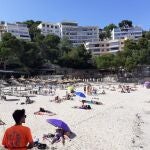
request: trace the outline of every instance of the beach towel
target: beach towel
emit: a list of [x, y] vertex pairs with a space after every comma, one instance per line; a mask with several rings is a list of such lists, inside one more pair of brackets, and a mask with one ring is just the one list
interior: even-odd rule
[[38, 111], [40, 112], [34, 112], [35, 115], [46, 115], [50, 116], [57, 115], [54, 113], [42, 112]]

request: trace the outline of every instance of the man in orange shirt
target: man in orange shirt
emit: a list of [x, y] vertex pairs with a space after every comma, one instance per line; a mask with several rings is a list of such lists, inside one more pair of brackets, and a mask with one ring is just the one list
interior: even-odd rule
[[16, 124], [13, 126], [7, 129], [5, 133], [2, 141], [2, 145], [4, 145], [4, 147], [10, 150], [25, 150], [33, 148], [33, 143], [34, 145], [31, 133], [30, 128], [26, 127], [27, 126], [22, 126], [22, 123], [25, 123], [25, 117], [26, 119], [25, 110], [23, 109], [21, 110], [15, 110], [15, 112], [13, 114], [13, 119], [14, 119]]

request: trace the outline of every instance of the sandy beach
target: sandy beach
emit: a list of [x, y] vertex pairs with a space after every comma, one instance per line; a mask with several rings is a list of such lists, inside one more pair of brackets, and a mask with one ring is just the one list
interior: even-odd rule
[[[41, 142], [46, 143], [49, 147], [49, 149], [68, 150], [139, 150], [141, 149], [146, 150], [150, 150], [150, 97], [150, 90], [138, 85], [137, 90], [130, 93], [122, 93], [117, 90], [116, 91], [112, 91], [108, 89], [105, 90], [107, 94], [103, 95], [97, 95], [87, 96], [86, 99], [89, 100], [93, 99], [103, 103], [103, 105], [91, 105], [92, 109], [88, 110], [74, 109], [73, 106], [81, 106], [80, 98], [76, 96], [73, 100], [67, 100], [61, 103], [50, 102], [50, 100], [54, 99], [54, 96], [46, 96], [38, 95], [35, 97], [31, 97], [31, 99], [36, 101], [32, 104], [24, 105], [20, 105], [20, 103], [25, 101], [25, 97], [19, 97], [20, 101], [0, 101], [0, 119], [6, 123], [6, 125], [0, 125], [0, 140], [1, 142], [5, 129], [9, 127], [14, 124], [12, 114], [15, 109], [25, 109], [27, 116], [25, 125], [31, 128], [32, 133], [34, 138], [39, 138]], [[42, 140], [43, 134], [54, 133], [56, 127], [49, 124], [45, 120], [50, 118], [61, 119], [67, 123], [71, 129], [75, 136], [71, 141], [67, 139], [64, 146], [61, 142], [51, 145], [48, 140]], [[57, 114], [53, 116], [39, 115], [34, 115], [34, 112], [38, 111], [40, 107], [42, 107], [53, 112]], [[60, 97], [65, 96], [66, 90], [57, 89], [56, 92]], [[75, 90], [83, 92], [83, 87], [78, 86]], [[98, 88], [98, 84], [92, 85]], [[115, 85], [117, 89], [117, 85]]]

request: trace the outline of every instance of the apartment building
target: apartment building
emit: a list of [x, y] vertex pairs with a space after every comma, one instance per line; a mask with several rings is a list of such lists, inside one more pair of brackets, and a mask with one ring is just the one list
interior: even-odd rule
[[45, 36], [49, 34], [53, 34], [59, 36], [60, 37], [61, 36], [60, 31], [59, 22], [58, 24], [56, 23], [49, 23], [43, 22], [45, 23], [42, 23], [38, 25], [38, 29], [42, 30], [41, 31], [41, 35], [42, 34]]
[[2, 21], [0, 23], [0, 42], [2, 39], [2, 34], [6, 32], [5, 27], [5, 23], [6, 22]]
[[141, 27], [135, 26], [136, 27], [132, 27], [120, 28], [114, 28], [111, 33], [112, 38], [113, 40], [118, 39], [127, 39], [125, 38], [137, 40], [142, 37], [142, 31], [143, 31]]
[[5, 23], [5, 28], [6, 32], [10, 33], [14, 36], [19, 39], [30, 41], [31, 39], [30, 38], [29, 31], [26, 24], [16, 23]]
[[111, 53], [115, 54], [116, 52], [121, 51], [123, 50], [124, 44], [124, 40], [117, 39], [115, 40], [107, 40], [95, 42], [88, 42], [84, 44], [86, 49], [92, 53], [92, 55], [101, 55]]
[[[94, 42], [99, 41], [99, 28], [96, 26], [78, 26], [78, 23], [74, 22], [69, 22], [63, 21], [65, 22], [55, 23], [41, 23], [38, 27], [38, 29], [40, 29], [42, 34], [46, 35], [50, 34], [54, 34], [60, 37], [60, 38], [67, 37], [73, 44], [74, 45], [84, 44], [86, 42]], [[52, 25], [52, 29], [51, 27]]]
[[61, 22], [60, 25], [61, 34], [61, 38], [66, 37], [75, 45], [84, 44], [86, 42], [94, 42], [99, 41], [99, 27], [95, 26], [78, 26], [78, 23], [72, 22]]

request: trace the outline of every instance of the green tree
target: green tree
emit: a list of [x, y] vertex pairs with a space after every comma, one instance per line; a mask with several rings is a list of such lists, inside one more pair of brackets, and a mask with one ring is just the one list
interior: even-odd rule
[[24, 49], [22, 52], [20, 57], [22, 62], [26, 68], [27, 67], [30, 71], [33, 69], [34, 69], [38, 68], [42, 66], [44, 62], [44, 58], [43, 60], [40, 49], [37, 47], [36, 43], [28, 42], [22, 42]]
[[29, 32], [31, 39], [31, 41], [35, 41], [36, 35], [37, 37], [40, 33], [41, 34], [40, 28], [39, 30], [37, 27], [41, 22], [42, 21], [38, 21], [28, 20], [22, 23], [27, 24], [28, 29], [29, 27]]
[[143, 37], [147, 39], [148, 40], [150, 40], [150, 31], [144, 31], [143, 33]]
[[114, 55], [112, 54], [107, 54], [100, 56], [96, 56], [95, 58], [95, 62], [98, 69], [110, 69], [114, 68]]
[[147, 38], [140, 38], [138, 41], [138, 45], [139, 49], [148, 49], [149, 43]]
[[[106, 31], [102, 31], [99, 33], [99, 37], [101, 41], [102, 41], [107, 38], [108, 38], [107, 35]], [[110, 35], [109, 33], [109, 37], [110, 39]]]
[[50, 61], [52, 63], [57, 63], [58, 61], [58, 59], [60, 55], [59, 47], [60, 39], [58, 36], [54, 35], [48, 35], [44, 38], [43, 42], [44, 46], [43, 44], [44, 49], [42, 51], [46, 60], [49, 62]]
[[114, 67], [117, 71], [119, 68], [124, 68], [125, 64], [126, 57], [123, 52], [122, 50], [120, 53], [120, 51], [116, 53], [116, 56], [115, 54], [113, 61]]
[[74, 47], [73, 46], [70, 40], [66, 37], [65, 37], [61, 39], [59, 44], [59, 48], [61, 53], [60, 54], [62, 58], [63, 54], [64, 53], [68, 53], [70, 51], [72, 51], [70, 50]]
[[106, 32], [106, 36], [107, 38], [111, 38], [111, 32], [114, 28], [118, 28], [117, 27], [116, 25], [112, 23], [113, 24], [109, 24], [109, 25], [104, 27], [104, 31]]
[[132, 27], [132, 21], [128, 20], [123, 20], [117, 25], [121, 28]]
[[23, 48], [21, 44], [20, 40], [17, 39], [9, 33], [5, 33], [2, 37], [2, 40], [0, 44], [0, 56], [1, 64], [3, 64], [3, 69], [7, 69], [8, 68], [6, 67], [11, 65], [11, 67], [13, 63], [15, 65], [13, 66], [17, 66], [21, 65], [20, 60], [20, 52], [22, 49]]
[[84, 45], [80, 45], [76, 47], [71, 48], [73, 49], [67, 53], [65, 52], [60, 60], [59, 64], [62, 66], [74, 68], [83, 69], [90, 67], [92, 66], [90, 65], [92, 65], [90, 60], [91, 60], [92, 57], [90, 52], [89, 52], [85, 49]]

